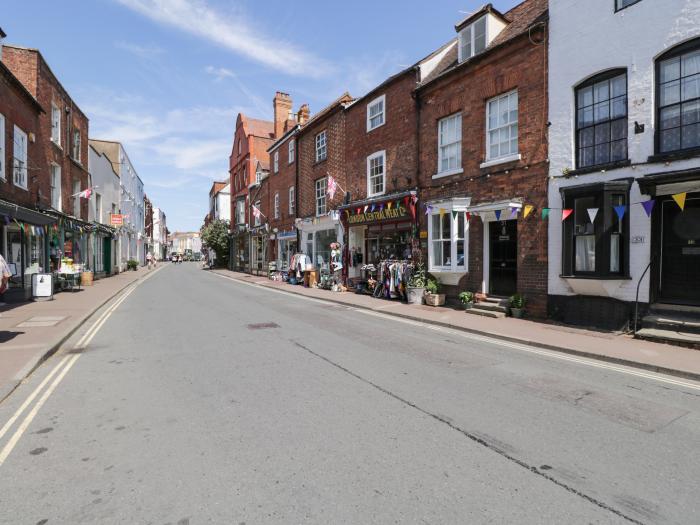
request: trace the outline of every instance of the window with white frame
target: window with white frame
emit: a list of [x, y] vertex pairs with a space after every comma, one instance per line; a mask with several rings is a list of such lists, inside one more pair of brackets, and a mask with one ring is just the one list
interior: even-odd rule
[[258, 184], [259, 185], [262, 181], [263, 177], [263, 173], [261, 169], [259, 167], [256, 171], [256, 184]]
[[15, 125], [14, 128], [13, 175], [13, 180], [15, 185], [27, 190], [27, 134]]
[[61, 211], [61, 167], [56, 164], [51, 164], [51, 205], [54, 210]]
[[518, 94], [516, 90], [494, 98], [487, 102], [487, 160], [493, 160], [518, 155]]
[[257, 200], [254, 204], [255, 208], [259, 211], [258, 212], [254, 212], [258, 215], [256, 217], [254, 214], [254, 225], [256, 226], [260, 226], [261, 224], [262, 215], [261, 210], [261, 202]]
[[481, 52], [486, 48], [487, 42], [487, 18], [484, 16], [462, 29], [459, 33], [458, 61], [462, 62]]
[[235, 218], [236, 220], [236, 224], [245, 224], [245, 199], [238, 199], [236, 202], [236, 214]]
[[456, 172], [461, 169], [461, 128], [462, 126], [461, 113], [460, 113], [441, 119], [438, 123], [438, 174], [444, 174], [452, 172]]
[[80, 218], [81, 214], [80, 213], [80, 198], [79, 194], [81, 190], [80, 181], [75, 179], [73, 182], [73, 213], [74, 217]]
[[97, 222], [102, 222], [102, 196], [98, 193], [95, 194], [96, 201], [95, 210]]
[[290, 164], [294, 162], [295, 158], [295, 140], [291, 139], [288, 144], [288, 164]]
[[386, 187], [385, 151], [380, 151], [367, 157], [367, 191], [368, 197], [376, 196], [385, 193]]
[[273, 168], [275, 174], [279, 171], [279, 150], [274, 151], [273, 160]]
[[379, 127], [385, 123], [385, 95], [376, 98], [367, 104], [367, 130], [368, 132]]
[[315, 136], [315, 158], [317, 162], [327, 159], [327, 142], [326, 131], [324, 130]]
[[294, 216], [295, 212], [295, 186], [294, 188], [293, 186], [289, 188], [289, 214], [290, 216]]
[[275, 193], [274, 198], [274, 216], [275, 220], [280, 218], [280, 198], [279, 193]]
[[466, 219], [464, 210], [434, 207], [428, 224], [429, 234], [429, 270], [435, 272], [466, 272], [467, 248], [468, 233], [466, 226]]
[[316, 212], [316, 217], [321, 216], [326, 214], [326, 198], [327, 184], [327, 180], [325, 177], [320, 179], [315, 182]]
[[4, 115], [0, 114], [0, 179], [6, 180], [5, 167], [6, 152], [5, 145], [5, 119]]
[[51, 140], [56, 144], [60, 146], [61, 144], [61, 111], [59, 107], [52, 103], [51, 114]]
[[72, 157], [76, 162], [80, 163], [81, 159], [81, 134], [79, 129], [75, 129], [73, 132], [72, 153]]

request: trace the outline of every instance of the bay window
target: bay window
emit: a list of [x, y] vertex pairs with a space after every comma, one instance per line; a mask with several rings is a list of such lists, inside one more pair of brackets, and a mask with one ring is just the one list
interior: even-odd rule
[[572, 216], [562, 222], [563, 237], [562, 242], [562, 275], [570, 277], [587, 277], [599, 279], [615, 279], [626, 278], [629, 272], [629, 181], [623, 180], [561, 189], [563, 208], [573, 210]]
[[468, 234], [465, 213], [464, 209], [459, 208], [439, 208], [435, 206], [430, 216], [428, 223], [429, 247], [429, 272], [467, 272], [467, 248]]

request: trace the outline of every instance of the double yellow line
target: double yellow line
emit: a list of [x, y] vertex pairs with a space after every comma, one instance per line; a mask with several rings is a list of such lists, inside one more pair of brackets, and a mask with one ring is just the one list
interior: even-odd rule
[[[122, 294], [108, 309], [104, 311], [73, 347], [74, 354], [65, 355], [27, 398], [0, 430], [0, 441], [5, 435], [44, 389], [42, 395], [26, 416], [5, 445], [0, 451], [0, 467], [15, 447], [39, 411], [81, 355], [82, 350], [86, 348], [108, 319], [136, 288], [140, 284], [156, 273], [160, 268], [139, 281], [130, 285]], [[55, 377], [48, 388], [44, 390], [45, 386]]]

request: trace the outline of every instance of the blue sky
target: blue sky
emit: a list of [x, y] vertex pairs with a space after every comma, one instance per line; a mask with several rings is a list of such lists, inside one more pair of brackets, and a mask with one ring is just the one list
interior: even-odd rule
[[[480, 6], [483, 0], [395, 1], [357, 0], [349, 4], [315, 0], [295, 1], [255, 0], [3, 0], [1, 26], [8, 35], [7, 43], [39, 48], [58, 77], [90, 119], [90, 137], [122, 141], [154, 204], [164, 209], [170, 230], [198, 230], [206, 213], [211, 182], [228, 178], [228, 160], [237, 112], [268, 119], [272, 117], [272, 98], [277, 89], [291, 94], [295, 107], [307, 101], [313, 114], [346, 90], [358, 97], [390, 75], [421, 58], [454, 36], [454, 23]], [[496, 0], [493, 5], [504, 11], [519, 2], [512, 0]]]

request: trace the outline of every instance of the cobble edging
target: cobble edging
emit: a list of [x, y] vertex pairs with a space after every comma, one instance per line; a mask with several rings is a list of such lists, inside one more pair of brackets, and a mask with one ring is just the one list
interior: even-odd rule
[[408, 320], [417, 321], [477, 335], [489, 337], [513, 343], [527, 345], [542, 349], [619, 365], [696, 381], [700, 381], [700, 374], [683, 370], [674, 369], [610, 356], [592, 353], [561, 346], [544, 343], [524, 338], [519, 338], [497, 333], [464, 327], [440, 321], [427, 320], [415, 315], [396, 312], [390, 312], [347, 302], [332, 295], [326, 298], [311, 297], [280, 288], [275, 288], [253, 281], [233, 276], [214, 270], [217, 274], [229, 279], [243, 283], [257, 286], [264, 289], [272, 289], [293, 296], [302, 297], [331, 302], [353, 308], [366, 310]]

